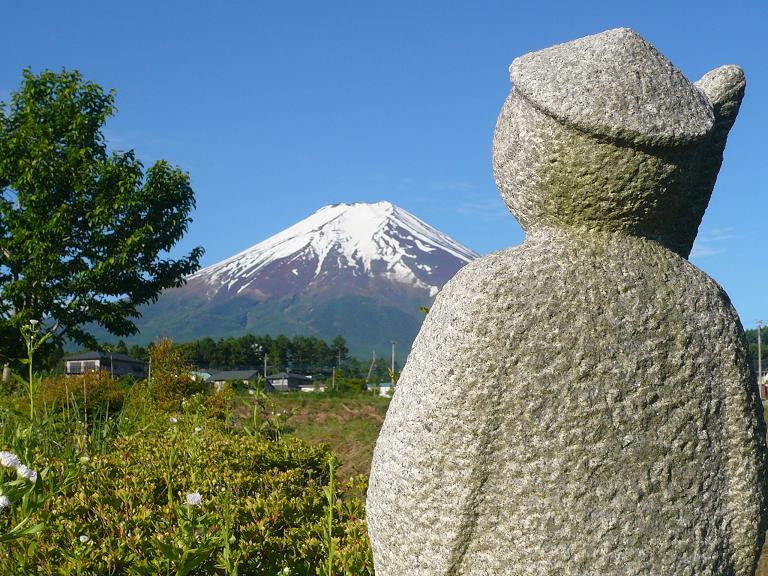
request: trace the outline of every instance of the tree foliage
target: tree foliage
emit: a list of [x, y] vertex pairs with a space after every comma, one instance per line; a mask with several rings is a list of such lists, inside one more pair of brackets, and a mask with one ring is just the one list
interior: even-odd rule
[[243, 336], [216, 340], [206, 338], [177, 345], [189, 363], [201, 368], [232, 369], [263, 368], [264, 353], [267, 353], [268, 372], [290, 371], [302, 374], [311, 374], [321, 378], [331, 373], [333, 367], [349, 366], [353, 359], [348, 358], [348, 351], [345, 339], [339, 335], [329, 344], [318, 337], [297, 335], [290, 338], [284, 335], [273, 336], [248, 334]]
[[[364, 381], [372, 364], [370, 359], [359, 359], [349, 356], [346, 340], [341, 336], [335, 337], [330, 344], [318, 337], [297, 335], [290, 338], [284, 335], [277, 336], [248, 334], [244, 336], [215, 340], [210, 337], [174, 345], [182, 354], [185, 361], [201, 369], [235, 370], [244, 369], [263, 369], [264, 350], [268, 360], [268, 373], [287, 371], [310, 375], [320, 382], [332, 376], [333, 367], [337, 368], [337, 377]], [[106, 348], [141, 359], [147, 359], [150, 351], [140, 346], [128, 347], [121, 341], [114, 345], [106, 344]], [[379, 357], [371, 370], [371, 382], [389, 381], [387, 362]], [[350, 385], [354, 388], [358, 385], [354, 382]]]
[[19, 327], [33, 318], [54, 329], [59, 343], [64, 336], [87, 347], [96, 344], [84, 325], [96, 322], [118, 336], [136, 333], [137, 306], [154, 301], [163, 289], [181, 285], [185, 276], [197, 270], [202, 248], [195, 248], [185, 256], [173, 260], [167, 253], [186, 232], [195, 203], [188, 174], [162, 159], [146, 170], [132, 151], [109, 151], [101, 128], [115, 112], [115, 95], [86, 80], [77, 71], [46, 72], [36, 75], [25, 69], [21, 87], [0, 110], [0, 362], [17, 356]]
[[[750, 361], [754, 371], [757, 373], [758, 369], [757, 329], [749, 329], [745, 331], [750, 354]], [[768, 371], [768, 326], [763, 326], [761, 329], [761, 348], [762, 370], [763, 377]]]

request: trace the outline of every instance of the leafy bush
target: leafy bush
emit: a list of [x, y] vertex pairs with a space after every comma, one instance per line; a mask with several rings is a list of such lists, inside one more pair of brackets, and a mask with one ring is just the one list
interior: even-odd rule
[[324, 382], [325, 392], [328, 394], [358, 394], [366, 391], [366, 379], [347, 377], [340, 372], [338, 372], [335, 381], [331, 378], [326, 379]]
[[70, 410], [81, 413], [87, 411], [92, 414], [98, 411], [104, 411], [112, 413], [121, 410], [125, 396], [125, 387], [117, 380], [105, 372], [95, 371], [76, 376], [56, 376], [43, 379], [35, 401], [38, 411], [44, 408], [57, 411]]
[[231, 416], [234, 403], [236, 398], [236, 394], [234, 389], [228, 382], [219, 388], [210, 390], [210, 394], [204, 397], [204, 407], [206, 408], [208, 416], [222, 420], [228, 420]]
[[[304, 575], [309, 576], [374, 574], [364, 518], [365, 479], [359, 476], [339, 485], [331, 481], [331, 468], [339, 464], [326, 445], [310, 446], [298, 440], [274, 441], [227, 426], [225, 421], [207, 416], [207, 399], [197, 394], [173, 412], [146, 406], [135, 422], [120, 432], [99, 452], [71, 452], [56, 454], [54, 446], [43, 453], [31, 444], [32, 430], [11, 437], [0, 429], [0, 439], [41, 470], [39, 485], [46, 499], [28, 518], [29, 526], [43, 526], [42, 530], [0, 547], [0, 574], [173, 574]], [[0, 538], [23, 519], [21, 506], [13, 506], [0, 513]], [[125, 405], [139, 405], [138, 385]], [[118, 421], [132, 418], [124, 410]]]
[[203, 391], [203, 383], [192, 377], [193, 368], [184, 361], [182, 351], [173, 347], [173, 343], [171, 339], [164, 338], [154, 343], [149, 352], [150, 356], [151, 375], [152, 379], [150, 384], [153, 398], [163, 405], [169, 407], [178, 406], [183, 399]]

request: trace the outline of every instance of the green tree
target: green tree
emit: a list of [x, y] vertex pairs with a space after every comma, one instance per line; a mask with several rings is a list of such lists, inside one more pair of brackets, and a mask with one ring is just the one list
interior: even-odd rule
[[18, 357], [20, 344], [19, 327], [36, 319], [53, 328], [58, 343], [65, 337], [87, 347], [97, 345], [85, 326], [95, 322], [119, 337], [138, 332], [133, 320], [139, 316], [137, 306], [154, 301], [163, 289], [182, 285], [184, 277], [196, 270], [203, 251], [200, 247], [174, 260], [167, 253], [186, 232], [195, 203], [188, 174], [162, 160], [145, 170], [133, 151], [109, 151], [101, 129], [115, 111], [115, 95], [86, 80], [77, 71], [46, 72], [36, 75], [25, 69], [20, 89], [0, 106], [0, 363]]
[[342, 362], [347, 359], [348, 353], [349, 351], [347, 346], [346, 341], [342, 336], [338, 335], [332, 341], [330, 345], [330, 351], [332, 355], [331, 359], [334, 364]]
[[[746, 332], [746, 337], [749, 349], [749, 358], [754, 371], [757, 373], [758, 369], [757, 329], [749, 329], [744, 332]], [[762, 372], [764, 376], [768, 371], [768, 326], [763, 326], [760, 331], [761, 335], [761, 346]]]

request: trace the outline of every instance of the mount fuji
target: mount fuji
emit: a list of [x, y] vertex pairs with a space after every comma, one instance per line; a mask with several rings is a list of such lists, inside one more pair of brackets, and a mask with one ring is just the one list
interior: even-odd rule
[[164, 334], [180, 342], [209, 336], [214, 338], [254, 333], [315, 335], [329, 341], [337, 335], [344, 336], [352, 353], [359, 356], [368, 356], [374, 348], [379, 355], [387, 350], [391, 340], [398, 341], [402, 353], [409, 349], [423, 319], [420, 306], [429, 306], [440, 288], [465, 264], [477, 258], [477, 254], [403, 209], [388, 202], [328, 205], [281, 232], [233, 256], [199, 271], [188, 278], [184, 286], [164, 292], [155, 304], [145, 307], [137, 324], [142, 334], [130, 340], [144, 343]]

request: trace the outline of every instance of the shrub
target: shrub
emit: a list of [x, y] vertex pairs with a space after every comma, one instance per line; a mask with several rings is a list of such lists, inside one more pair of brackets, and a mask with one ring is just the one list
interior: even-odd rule
[[123, 404], [125, 393], [125, 387], [107, 373], [100, 371], [95, 371], [76, 376], [56, 376], [43, 379], [36, 400], [38, 410], [46, 408], [53, 411], [72, 410], [79, 413], [86, 411], [92, 414], [98, 411], [112, 413], [120, 410]]
[[366, 383], [364, 378], [349, 378], [344, 376], [340, 373], [338, 373], [335, 382], [335, 389], [333, 379], [331, 378], [326, 379], [324, 383], [326, 393], [333, 394], [358, 394], [364, 392], [366, 389]]
[[150, 388], [154, 399], [163, 405], [170, 407], [177, 407], [183, 399], [203, 391], [203, 383], [192, 377], [193, 368], [184, 361], [182, 351], [173, 348], [173, 343], [171, 339], [163, 338], [154, 343], [149, 352], [150, 356], [151, 376]]
[[[73, 462], [52, 461], [44, 478], [50, 492], [44, 508], [30, 520], [45, 525], [45, 531], [30, 536], [26, 542], [12, 543], [0, 549], [0, 574], [18, 574], [18, 566], [34, 567], [33, 574], [231, 574], [236, 564], [239, 576], [285, 574], [315, 576], [331, 557], [333, 575], [373, 575], [373, 569], [363, 510], [364, 478], [355, 478], [343, 484], [331, 484], [329, 466], [338, 463], [326, 445], [309, 446], [297, 440], [275, 442], [234, 432], [218, 420], [203, 417], [201, 413], [157, 412], [143, 425], [143, 433], [115, 438], [110, 451]], [[0, 517], [0, 535], [6, 526]]]
[[227, 383], [216, 389], [211, 389], [209, 394], [204, 397], [204, 404], [207, 409], [207, 415], [211, 417], [226, 421], [231, 418], [236, 395], [235, 391], [231, 384]]

